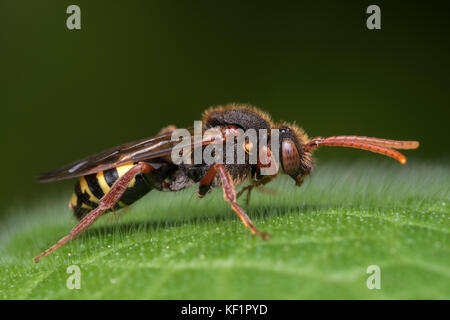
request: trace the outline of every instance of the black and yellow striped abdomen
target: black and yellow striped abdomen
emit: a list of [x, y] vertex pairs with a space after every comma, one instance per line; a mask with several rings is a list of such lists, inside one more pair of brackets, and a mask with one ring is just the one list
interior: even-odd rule
[[[99, 201], [110, 189], [116, 180], [125, 174], [128, 170], [132, 168], [133, 164], [127, 164], [129, 165], [124, 165], [94, 174], [81, 177], [75, 186], [75, 190], [69, 202], [69, 207], [72, 209], [75, 216], [80, 219], [86, 214], [98, 206]], [[115, 207], [116, 210], [127, 206], [138, 200], [152, 189], [144, 176], [139, 173], [130, 183], [127, 189]]]

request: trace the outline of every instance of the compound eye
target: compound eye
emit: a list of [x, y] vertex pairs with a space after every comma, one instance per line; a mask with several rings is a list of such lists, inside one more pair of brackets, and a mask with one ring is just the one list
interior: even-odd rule
[[300, 157], [297, 148], [292, 140], [283, 140], [282, 143], [282, 159], [283, 169], [285, 173], [289, 175], [293, 175], [297, 173], [299, 168], [300, 168]]

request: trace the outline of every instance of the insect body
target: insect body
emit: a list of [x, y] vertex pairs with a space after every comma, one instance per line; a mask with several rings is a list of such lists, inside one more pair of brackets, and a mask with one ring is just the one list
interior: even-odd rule
[[[124, 174], [134, 166], [134, 164], [125, 164], [120, 166], [96, 173], [84, 176], [76, 183], [74, 192], [69, 202], [69, 207], [73, 212], [76, 218], [80, 219], [98, 206], [99, 202], [111, 189], [116, 181], [121, 178]], [[157, 175], [158, 172], [164, 172], [168, 165], [162, 167], [158, 170], [150, 174], [146, 174], [140, 173], [135, 176], [128, 185], [127, 188], [119, 200], [112, 209], [117, 210], [129, 206], [154, 188], [158, 189], [162, 185], [163, 175]], [[150, 163], [154, 169], [156, 163]]]
[[[83, 232], [105, 212], [122, 208], [131, 204], [153, 189], [161, 191], [178, 191], [199, 182], [198, 194], [200, 198], [219, 185], [223, 188], [224, 201], [228, 201], [243, 223], [254, 234], [266, 239], [269, 235], [256, 229], [248, 216], [236, 200], [247, 191], [247, 202], [253, 189], [265, 185], [282, 172], [292, 177], [297, 185], [301, 185], [305, 177], [309, 175], [313, 167], [312, 152], [320, 146], [341, 146], [367, 150], [389, 156], [405, 165], [407, 159], [395, 149], [416, 149], [420, 144], [415, 141], [399, 141], [356, 136], [339, 136], [324, 138], [319, 137], [311, 139], [299, 127], [285, 122], [274, 123], [269, 115], [251, 106], [234, 104], [223, 107], [212, 107], [203, 114], [202, 123], [202, 133], [214, 129], [216, 134], [202, 135], [201, 139], [188, 144], [189, 151], [202, 150], [211, 145], [224, 143], [248, 130], [263, 130], [274, 138], [273, 129], [277, 129], [277, 144], [269, 143], [263, 144], [260, 139], [253, 143], [245, 139], [234, 145], [232, 153], [228, 149], [221, 156], [221, 161], [210, 163], [203, 160], [199, 163], [184, 162], [176, 163], [171, 156], [174, 150], [178, 152], [178, 142], [171, 138], [176, 128], [172, 126], [163, 129], [157, 136], [125, 144], [86, 158], [40, 176], [38, 181], [47, 182], [79, 177], [74, 193], [69, 202], [69, 206], [80, 221], [68, 234], [51, 247], [33, 259], [38, 262], [40, 258], [49, 254]], [[239, 148], [245, 149], [245, 157], [243, 162], [226, 161]], [[250, 179], [250, 184], [237, 193], [234, 186]], [[273, 165], [277, 170], [268, 176], [263, 174], [264, 169]], [[257, 162], [251, 162], [249, 155], [255, 153]]]

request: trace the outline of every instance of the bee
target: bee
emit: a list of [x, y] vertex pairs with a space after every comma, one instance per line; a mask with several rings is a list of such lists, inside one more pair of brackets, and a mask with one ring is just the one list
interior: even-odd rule
[[[36, 263], [82, 233], [106, 212], [120, 209], [130, 205], [154, 189], [161, 191], [177, 191], [198, 183], [198, 195], [201, 199], [216, 186], [222, 186], [224, 199], [252, 234], [268, 240], [269, 235], [257, 229], [237, 201], [240, 196], [247, 192], [247, 203], [253, 189], [264, 186], [280, 174], [288, 174], [298, 187], [311, 172], [313, 167], [312, 152], [322, 146], [337, 146], [361, 149], [381, 154], [393, 158], [402, 164], [406, 164], [406, 156], [393, 149], [416, 149], [420, 144], [416, 141], [399, 141], [358, 136], [340, 136], [308, 138], [307, 134], [297, 125], [284, 122], [273, 122], [269, 114], [249, 105], [237, 104], [229, 104], [225, 106], [211, 107], [203, 113], [201, 124], [202, 133], [213, 128], [218, 133], [214, 135], [204, 135], [201, 139], [189, 144], [189, 149], [204, 148], [212, 144], [223, 143], [233, 135], [239, 134], [239, 130], [267, 130], [269, 137], [274, 128], [278, 130], [278, 150], [271, 150], [272, 144], [252, 143], [244, 138], [242, 146], [236, 145], [235, 148], [243, 148], [247, 156], [243, 163], [229, 163], [225, 161], [213, 163], [175, 163], [171, 156], [178, 143], [172, 136], [177, 127], [169, 126], [161, 130], [156, 136], [121, 145], [83, 159], [44, 174], [38, 177], [39, 182], [50, 182], [73, 178], [79, 178], [68, 206], [79, 221], [72, 230], [55, 244], [34, 258]], [[275, 164], [276, 171], [269, 175], [261, 175], [262, 169]], [[248, 180], [251, 182], [238, 193], [235, 186]], [[256, 163], [250, 163], [248, 155], [256, 152], [257, 158]]]

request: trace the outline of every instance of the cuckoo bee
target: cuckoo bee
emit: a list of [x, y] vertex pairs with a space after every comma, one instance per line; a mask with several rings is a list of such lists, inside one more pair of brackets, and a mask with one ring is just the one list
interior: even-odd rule
[[[243, 164], [230, 164], [226, 161], [207, 164], [173, 163], [171, 155], [178, 142], [171, 138], [176, 128], [172, 126], [166, 127], [153, 137], [121, 145], [91, 156], [42, 175], [37, 179], [41, 182], [50, 182], [73, 178], [79, 178], [72, 196], [68, 204], [79, 222], [68, 234], [51, 247], [34, 258], [37, 263], [40, 258], [48, 255], [82, 233], [106, 212], [119, 209], [132, 204], [153, 189], [161, 191], [178, 191], [198, 182], [198, 197], [204, 197], [213, 187], [220, 186], [223, 190], [224, 200], [229, 203], [244, 225], [255, 235], [267, 239], [269, 235], [258, 230], [236, 200], [247, 191], [247, 201], [252, 190], [268, 183], [281, 173], [286, 174], [293, 178], [297, 186], [301, 185], [305, 177], [309, 175], [313, 167], [312, 152], [322, 146], [337, 146], [361, 149], [381, 154], [393, 158], [403, 164], [407, 163], [405, 156], [393, 149], [416, 149], [420, 144], [415, 141], [399, 141], [358, 136], [338, 136], [309, 138], [303, 130], [294, 124], [283, 122], [273, 122], [268, 114], [252, 106], [237, 104], [213, 107], [204, 112], [201, 124], [202, 130], [217, 129], [218, 134], [205, 136], [188, 146], [193, 149], [204, 148], [213, 143], [224, 143], [229, 135], [239, 129], [267, 130], [270, 136], [271, 129], [278, 129], [278, 150], [271, 150], [271, 144], [249, 143], [246, 139], [242, 146], [248, 154], [257, 152], [257, 163], [250, 163], [247, 157]], [[275, 163], [277, 169], [272, 175], [261, 175], [262, 169]], [[237, 194], [235, 186], [247, 180], [251, 182]], [[266, 161], [260, 161], [264, 156]]]

